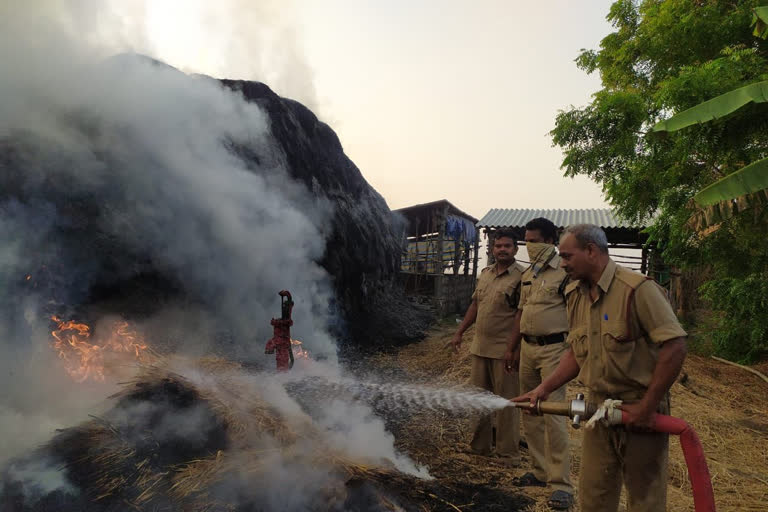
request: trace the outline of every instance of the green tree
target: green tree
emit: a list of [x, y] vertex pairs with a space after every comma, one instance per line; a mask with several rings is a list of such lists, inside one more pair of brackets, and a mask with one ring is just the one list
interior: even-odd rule
[[[666, 261], [685, 268], [705, 266], [711, 269], [713, 283], [730, 283], [731, 288], [747, 282], [768, 280], [768, 215], [765, 208], [746, 209], [724, 220], [716, 232], [706, 237], [691, 227], [690, 219], [696, 210], [691, 198], [705, 187], [755, 161], [768, 157], [768, 104], [752, 104], [706, 124], [696, 124], [672, 134], [659, 134], [651, 130], [657, 123], [728, 91], [768, 79], [768, 42], [753, 35], [750, 26], [758, 1], [656, 0], [619, 0], [612, 5], [608, 18], [615, 30], [601, 41], [599, 51], [583, 50], [576, 60], [578, 66], [588, 73], [599, 72], [603, 87], [588, 106], [559, 112], [552, 135], [554, 143], [563, 149], [565, 176], [586, 175], [600, 183], [609, 202], [626, 218], [643, 221], [655, 214], [651, 237], [663, 250]], [[747, 340], [725, 322], [726, 314], [733, 316], [733, 301], [725, 302], [726, 293], [704, 293], [721, 317], [718, 347], [731, 347], [722, 353], [743, 358], [756, 357], [766, 346], [758, 334]], [[768, 305], [749, 316], [751, 322], [768, 322]]]

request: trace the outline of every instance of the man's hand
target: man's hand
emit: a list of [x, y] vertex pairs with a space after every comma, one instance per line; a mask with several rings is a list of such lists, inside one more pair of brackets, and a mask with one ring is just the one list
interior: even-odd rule
[[625, 424], [629, 427], [636, 429], [647, 430], [652, 430], [655, 424], [655, 417], [656, 407], [652, 405], [649, 406], [644, 400], [633, 404], [621, 404], [618, 408], [626, 413], [627, 420]]
[[[543, 401], [547, 399], [550, 394], [550, 391], [546, 390], [541, 384], [529, 392], [519, 396], [511, 399], [512, 402], [529, 402], [532, 407], [536, 405], [539, 401]], [[531, 411], [526, 410], [527, 413]]]
[[462, 342], [462, 333], [456, 333], [451, 340], [444, 345], [444, 349], [445, 348], [451, 347], [455, 353], [458, 353]]
[[505, 373], [510, 374], [519, 371], [520, 357], [520, 351], [507, 349], [503, 357], [505, 363], [504, 367]]

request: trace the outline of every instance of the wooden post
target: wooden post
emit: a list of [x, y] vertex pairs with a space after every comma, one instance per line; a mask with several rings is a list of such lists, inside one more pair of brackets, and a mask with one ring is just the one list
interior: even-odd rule
[[487, 246], [486, 250], [487, 256], [487, 261], [489, 266], [494, 264], [495, 260], [492, 250], [494, 242], [495, 237], [494, 235], [494, 231], [487, 229], [486, 228], [485, 232], [487, 236]]
[[454, 240], [454, 247], [453, 270], [453, 274], [458, 276], [459, 272], [459, 268], [462, 262], [461, 258], [462, 238], [458, 238]]
[[465, 253], [464, 262], [464, 276], [469, 276], [469, 267], [472, 260], [473, 249], [477, 250], [474, 246], [475, 240], [469, 241], [471, 240], [466, 240], [466, 244], [467, 250]]
[[446, 219], [449, 206], [445, 205], [442, 209], [437, 212], [436, 216], [438, 231], [435, 267], [436, 272], [435, 279], [434, 294], [440, 317], [444, 315], [444, 302], [443, 293], [444, 285], [443, 250], [446, 225]]
[[642, 249], [641, 250], [641, 267], [640, 271], [644, 274], [648, 275], [648, 249], [646, 245], [643, 245]]
[[468, 287], [470, 291], [470, 294], [474, 293], [477, 281], [478, 266], [479, 256], [479, 245], [480, 233], [478, 228], [475, 234], [475, 238], [473, 246], [473, 261], [472, 280]]

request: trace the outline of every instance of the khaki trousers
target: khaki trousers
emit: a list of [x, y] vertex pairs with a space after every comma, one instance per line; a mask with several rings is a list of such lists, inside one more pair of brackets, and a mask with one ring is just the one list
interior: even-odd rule
[[[523, 413], [523, 426], [535, 477], [550, 484], [554, 490], [561, 490], [572, 494], [574, 491], [570, 476], [570, 463], [569, 442], [567, 418], [553, 415], [536, 416]], [[562, 355], [567, 349], [566, 343], [557, 343], [543, 346], [532, 344], [522, 340], [520, 362], [520, 386], [521, 394], [530, 391], [536, 387], [556, 369]], [[564, 386], [550, 394], [548, 400], [564, 402], [566, 390]]]
[[[520, 421], [519, 410], [509, 407], [480, 419], [477, 425], [470, 445], [475, 452], [489, 456], [492, 452], [494, 415], [496, 427], [496, 451], [498, 455], [519, 459]], [[519, 395], [518, 377], [516, 373], [508, 374], [504, 371], [505, 362], [501, 359], [495, 359], [471, 355], [471, 384], [494, 393], [504, 398], [512, 398]]]
[[[627, 512], [666, 512], [668, 446], [669, 434], [636, 432], [627, 431], [624, 427], [608, 427], [598, 424], [594, 430], [585, 430], [583, 439], [579, 489], [579, 499], [582, 511], [607, 512], [614, 512], [618, 510], [620, 495], [623, 482], [627, 490]], [[659, 411], [667, 415], [669, 410], [668, 401], [659, 406]], [[590, 400], [600, 404], [606, 398], [591, 396]]]

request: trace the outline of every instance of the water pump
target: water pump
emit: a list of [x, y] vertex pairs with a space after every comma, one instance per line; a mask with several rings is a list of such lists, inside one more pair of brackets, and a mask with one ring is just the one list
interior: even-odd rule
[[283, 290], [278, 293], [281, 298], [281, 318], [271, 320], [271, 324], [274, 328], [273, 337], [268, 340], [265, 349], [265, 354], [270, 354], [275, 353], [277, 371], [289, 371], [293, 366], [294, 362], [294, 358], [291, 341], [290, 328], [293, 324], [291, 317], [292, 309], [294, 305], [290, 291]]

